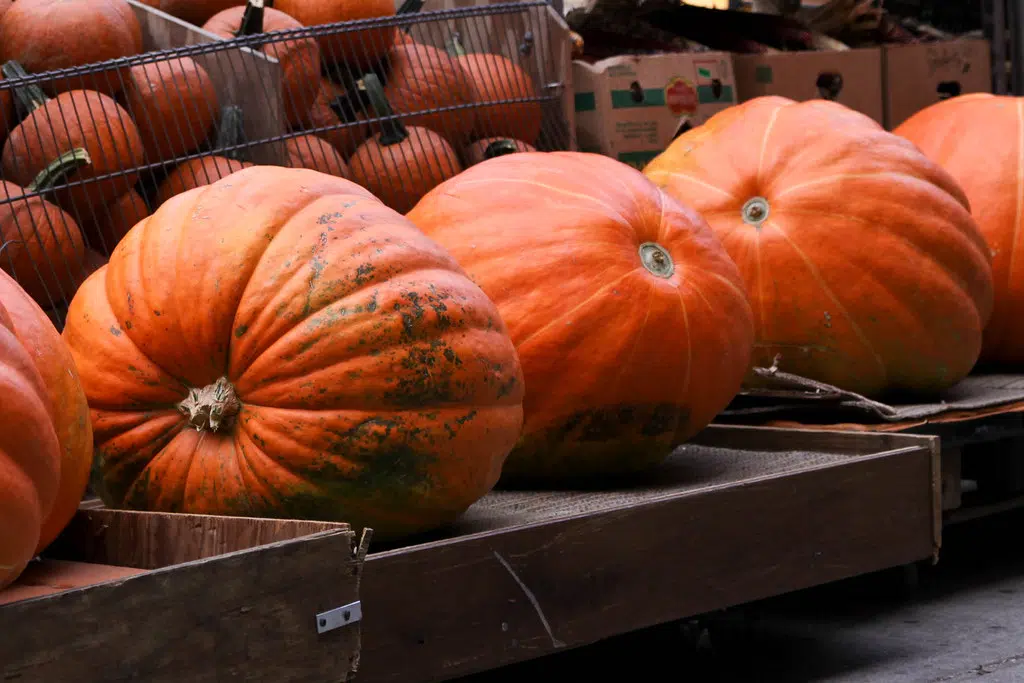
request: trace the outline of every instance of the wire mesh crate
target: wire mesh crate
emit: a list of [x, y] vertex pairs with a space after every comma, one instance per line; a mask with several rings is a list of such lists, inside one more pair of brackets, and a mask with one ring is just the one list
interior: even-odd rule
[[[365, 186], [395, 210], [405, 213], [430, 189], [467, 166], [495, 155], [530, 149], [573, 149], [569, 31], [559, 16], [542, 0], [419, 12], [403, 11], [394, 17], [311, 27], [294, 26], [267, 8], [260, 18], [252, 7], [212, 19], [204, 27], [191, 26], [130, 0], [139, 19], [147, 52], [136, 56], [50, 72], [28, 74], [15, 59], [3, 64], [0, 98], [0, 263], [61, 327], [69, 303], [83, 279], [103, 265], [121, 237], [175, 194], [210, 183], [252, 164], [304, 167], [346, 177]], [[418, 9], [412, 0], [403, 9]]]

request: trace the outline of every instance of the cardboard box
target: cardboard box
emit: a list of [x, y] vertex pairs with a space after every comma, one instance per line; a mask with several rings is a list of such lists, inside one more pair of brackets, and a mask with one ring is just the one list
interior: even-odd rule
[[882, 56], [880, 47], [843, 51], [784, 52], [756, 55], [734, 55], [734, 66], [739, 97], [741, 102], [761, 96], [776, 95], [799, 101], [818, 99], [834, 100], [864, 114], [881, 123], [884, 119], [882, 81]]
[[737, 102], [731, 54], [717, 52], [698, 53], [670, 53], [613, 57], [591, 64], [580, 61], [573, 61], [573, 83], [575, 95], [576, 131], [580, 150], [605, 154], [638, 168], [643, 168], [649, 161], [662, 152], [675, 137]]
[[982, 39], [971, 39], [886, 47], [883, 51], [883, 78], [886, 128], [894, 128], [918, 111], [939, 101], [962, 94], [992, 91], [991, 48], [989, 41]]

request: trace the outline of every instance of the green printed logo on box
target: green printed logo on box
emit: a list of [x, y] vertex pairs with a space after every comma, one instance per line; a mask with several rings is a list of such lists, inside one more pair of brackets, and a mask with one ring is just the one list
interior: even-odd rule
[[576, 112], [587, 112], [596, 110], [596, 98], [594, 92], [581, 92], [574, 95], [574, 108]]
[[648, 107], [659, 107], [665, 105], [665, 93], [660, 89], [641, 89], [638, 84], [634, 83], [635, 87], [625, 90], [611, 90], [611, 103], [613, 109]]
[[773, 83], [773, 70], [771, 66], [767, 65], [757, 65], [755, 72], [755, 81], [759, 84], [769, 85]]
[[641, 170], [652, 160], [661, 153], [658, 151], [640, 151], [638, 152], [630, 152], [620, 153], [617, 158], [620, 161]]

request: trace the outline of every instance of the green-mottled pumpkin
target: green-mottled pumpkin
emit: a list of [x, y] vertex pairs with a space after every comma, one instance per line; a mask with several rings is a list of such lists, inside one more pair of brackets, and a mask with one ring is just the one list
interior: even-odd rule
[[446, 525], [493, 487], [522, 427], [523, 381], [518, 357], [496, 308], [447, 252], [363, 188], [343, 179], [304, 169], [253, 167], [171, 198], [122, 238], [107, 264], [88, 278], [72, 301], [63, 335], [78, 365], [91, 410], [102, 482], [97, 485], [108, 504], [125, 508], [177, 512], [341, 520], [393, 537]]

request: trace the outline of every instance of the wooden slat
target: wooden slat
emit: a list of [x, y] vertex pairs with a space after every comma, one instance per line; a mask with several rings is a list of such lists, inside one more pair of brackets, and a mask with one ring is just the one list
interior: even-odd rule
[[48, 550], [47, 555], [54, 558], [145, 569], [156, 569], [300, 537], [327, 530], [349, 530], [346, 524], [326, 522], [143, 512], [101, 509], [80, 509], [58, 541]]
[[134, 680], [149, 683], [217, 683], [240, 680], [252, 683], [281, 683], [349, 680], [358, 663], [359, 624], [317, 635], [315, 614], [358, 600], [358, 562], [351, 554], [352, 532], [338, 529], [214, 558], [206, 559], [94, 586], [0, 606], [0, 680], [39, 683], [114, 683]]
[[739, 449], [775, 451], [798, 449], [853, 455], [859, 455], [897, 449], [922, 444], [918, 439], [904, 434], [881, 432], [865, 432], [832, 430], [733, 426], [711, 424], [691, 439], [690, 443]]
[[[629, 507], [431, 543], [369, 556], [361, 591], [366, 623], [360, 672], [360, 683], [441, 681], [589, 643], [617, 634], [933, 556], [939, 524], [938, 462], [933, 438], [881, 455], [844, 458], [790, 474], [758, 476], [736, 484], [694, 489]], [[792, 437], [791, 449], [807, 448], [798, 437]]]

